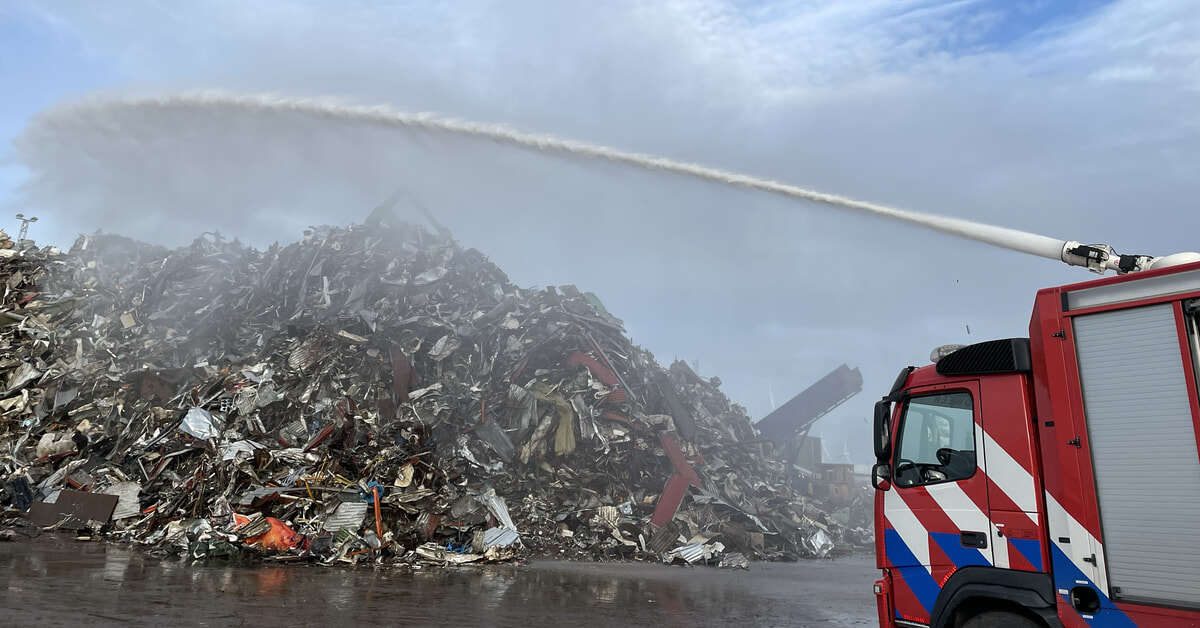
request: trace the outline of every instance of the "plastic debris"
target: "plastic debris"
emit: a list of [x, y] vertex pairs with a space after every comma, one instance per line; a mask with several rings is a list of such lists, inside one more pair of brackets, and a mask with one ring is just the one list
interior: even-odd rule
[[834, 544], [827, 534], [822, 530], [818, 529], [806, 539], [809, 548], [813, 554], [818, 557], [826, 557], [834, 548]]
[[719, 568], [726, 569], [742, 569], [749, 570], [749, 561], [743, 554], [734, 552], [721, 555], [719, 563]]

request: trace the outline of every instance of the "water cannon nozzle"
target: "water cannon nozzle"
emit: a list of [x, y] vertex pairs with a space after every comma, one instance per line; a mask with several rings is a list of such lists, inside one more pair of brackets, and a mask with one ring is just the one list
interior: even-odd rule
[[1103, 244], [1084, 245], [1077, 242], [1070, 241], [1064, 243], [1061, 259], [1067, 264], [1075, 266], [1085, 266], [1092, 272], [1103, 274], [1109, 270], [1113, 270], [1120, 274], [1149, 270], [1153, 265], [1156, 258], [1144, 255], [1122, 255], [1115, 252], [1111, 246]]
[[1070, 265], [1086, 267], [1089, 271], [1102, 274], [1108, 269], [1107, 263], [1116, 253], [1107, 245], [1085, 245], [1078, 242], [1070, 241], [1064, 244], [1061, 257], [1062, 261]]

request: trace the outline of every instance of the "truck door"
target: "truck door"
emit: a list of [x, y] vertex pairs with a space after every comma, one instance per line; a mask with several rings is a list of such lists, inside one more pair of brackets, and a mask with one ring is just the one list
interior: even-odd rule
[[1027, 377], [1021, 373], [989, 377], [981, 380], [981, 394], [986, 401], [982, 419], [984, 447], [987, 461], [986, 470], [988, 478], [988, 514], [992, 524], [991, 531], [992, 560], [994, 567], [1026, 571], [1041, 572], [1044, 568], [1044, 520], [1039, 505], [1042, 484], [1033, 446], [1035, 437], [1031, 391]]
[[892, 463], [892, 489], [884, 492], [884, 550], [893, 578], [898, 620], [927, 623], [941, 588], [956, 570], [969, 565], [992, 565], [990, 524], [987, 512], [987, 485], [984, 467], [978, 380], [908, 390], [905, 401], [898, 407]]

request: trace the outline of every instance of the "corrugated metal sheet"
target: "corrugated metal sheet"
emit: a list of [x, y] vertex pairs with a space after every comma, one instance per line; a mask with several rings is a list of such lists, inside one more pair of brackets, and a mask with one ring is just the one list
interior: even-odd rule
[[672, 519], [655, 531], [647, 544], [647, 550], [653, 553], [661, 554], [678, 545], [680, 535], [678, 526], [674, 520]]
[[306, 370], [315, 364], [318, 358], [321, 345], [321, 338], [313, 336], [300, 343], [292, 352], [288, 358], [288, 366], [295, 370], [302, 371]]
[[118, 502], [111, 516], [112, 521], [141, 515], [139, 496], [142, 486], [136, 482], [119, 482], [102, 491], [103, 494], [118, 496]]
[[507, 509], [504, 499], [496, 495], [494, 489], [490, 489], [486, 492], [475, 497], [479, 502], [484, 504], [493, 515], [499, 521], [501, 526], [507, 528], [516, 530], [516, 526], [511, 517]]
[[677, 557], [682, 559], [689, 563], [694, 563], [704, 558], [705, 554], [704, 544], [699, 542], [677, 547], [670, 552], [668, 556], [671, 561]]
[[504, 528], [494, 527], [485, 531], [484, 536], [484, 545], [485, 549], [496, 547], [506, 547], [520, 543], [520, 535], [514, 530]]
[[322, 524], [322, 531], [333, 532], [343, 529], [357, 530], [363, 524], [369, 505], [365, 502], [342, 502], [336, 509]]

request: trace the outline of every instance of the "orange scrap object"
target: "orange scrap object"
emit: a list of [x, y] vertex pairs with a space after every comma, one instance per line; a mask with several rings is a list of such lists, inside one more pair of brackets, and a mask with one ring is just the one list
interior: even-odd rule
[[270, 525], [270, 529], [266, 533], [245, 539], [244, 542], [249, 545], [256, 545], [268, 550], [282, 551], [297, 547], [304, 538], [282, 521], [272, 517], [264, 518]]

